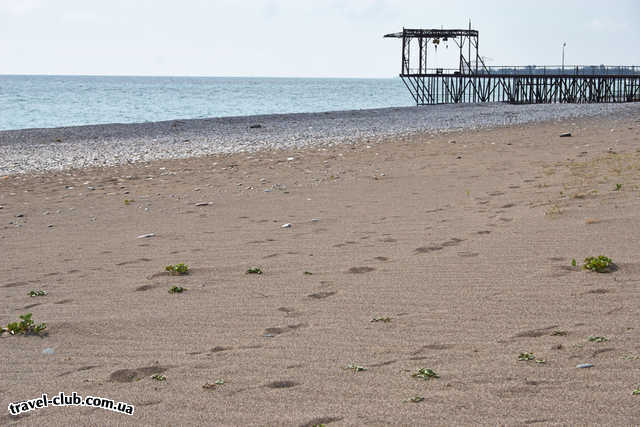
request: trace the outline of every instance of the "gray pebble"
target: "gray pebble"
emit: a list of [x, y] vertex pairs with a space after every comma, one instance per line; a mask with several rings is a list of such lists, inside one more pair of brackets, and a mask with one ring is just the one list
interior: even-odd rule
[[575, 367], [578, 368], [589, 368], [593, 367], [593, 364], [587, 363], [582, 363], [584, 364], [579, 364]]
[[149, 234], [144, 234], [137, 236], [138, 239], [147, 238], [155, 237], [155, 233], [147, 233]]

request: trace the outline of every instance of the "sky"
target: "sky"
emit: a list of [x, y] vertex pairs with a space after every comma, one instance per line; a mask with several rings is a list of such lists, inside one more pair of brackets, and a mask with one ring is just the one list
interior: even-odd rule
[[[133, 75], [291, 77], [391, 77], [399, 74], [401, 45], [400, 39], [384, 39], [382, 35], [408, 28], [467, 28], [471, 18], [473, 28], [480, 32], [480, 55], [486, 58], [487, 65], [561, 64], [562, 44], [566, 41], [566, 64], [640, 65], [640, 0], [581, 1], [565, 0], [494, 1], [364, 0], [6, 0], [0, 0], [0, 74]], [[441, 45], [430, 66], [448, 66], [457, 63], [455, 49]]]

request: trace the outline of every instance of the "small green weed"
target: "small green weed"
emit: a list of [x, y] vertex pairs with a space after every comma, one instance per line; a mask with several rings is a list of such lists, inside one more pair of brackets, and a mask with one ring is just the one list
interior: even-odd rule
[[392, 321], [392, 318], [390, 317], [376, 317], [370, 320], [372, 321], [369, 322], [381, 322], [388, 323]]
[[314, 273], [307, 271], [306, 271], [302, 274], [307, 275], [311, 275]]
[[252, 267], [247, 270], [246, 274], [255, 274], [259, 275], [263, 274], [262, 270], [258, 267]]
[[47, 291], [41, 290], [32, 290], [27, 294], [31, 297], [41, 296], [45, 296], [48, 294]]
[[183, 263], [179, 263], [181, 264], [170, 265], [166, 266], [165, 269], [170, 275], [185, 275], [189, 273], [189, 267]]
[[576, 258], [572, 259], [571, 264], [573, 267], [576, 267], [577, 265], [576, 259], [574, 259]]
[[533, 360], [535, 359], [535, 355], [532, 353], [520, 353], [519, 357], [518, 355], [518, 360], [521, 361], [528, 361]]
[[173, 286], [167, 291], [171, 294], [182, 293], [188, 289], [178, 286]]
[[632, 391], [632, 395], [640, 395], [640, 385], [638, 388]]
[[408, 402], [414, 403], [418, 403], [424, 401], [424, 397], [420, 396], [415, 396], [408, 399]]
[[622, 184], [618, 184], [620, 183], [616, 184], [616, 187], [614, 191], [620, 191], [622, 188]]
[[603, 336], [589, 336], [588, 339], [591, 342], [598, 342], [596, 343], [607, 342], [608, 340], [609, 339]]
[[346, 369], [354, 371], [354, 373], [355, 373], [368, 370], [367, 368], [356, 364], [350, 363], [344, 368]]
[[421, 368], [416, 372], [411, 375], [411, 376], [417, 378], [421, 378], [427, 380], [433, 378], [440, 378], [438, 374], [434, 371], [431, 369], [425, 368]]
[[157, 381], [166, 381], [166, 376], [159, 374], [154, 374], [151, 378]]
[[135, 200], [131, 199], [124, 199], [124, 204], [126, 205], [130, 205], [130, 204], [135, 202]]
[[46, 323], [35, 324], [32, 319], [32, 313], [28, 313], [20, 316], [21, 322], [13, 322], [8, 324], [6, 328], [0, 328], [0, 335], [5, 332], [7, 332], [12, 335], [38, 335], [46, 329]]
[[583, 268], [592, 271], [594, 271], [599, 273], [608, 272], [613, 260], [605, 256], [601, 255], [597, 257], [589, 257], [585, 258]]

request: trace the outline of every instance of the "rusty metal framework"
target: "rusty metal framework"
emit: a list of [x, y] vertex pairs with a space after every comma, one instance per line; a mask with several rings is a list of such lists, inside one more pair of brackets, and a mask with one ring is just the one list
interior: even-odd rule
[[[453, 103], [500, 102], [519, 103], [583, 103], [640, 102], [640, 66], [494, 66], [488, 67], [479, 53], [479, 31], [470, 29], [405, 29], [401, 32], [384, 35], [385, 38], [402, 38], [402, 60], [400, 77], [418, 105]], [[454, 42], [459, 50], [458, 68], [429, 68], [429, 47], [436, 49], [440, 42]]]

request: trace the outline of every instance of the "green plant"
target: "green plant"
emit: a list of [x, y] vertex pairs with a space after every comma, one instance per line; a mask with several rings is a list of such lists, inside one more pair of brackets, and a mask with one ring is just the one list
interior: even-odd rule
[[622, 188], [622, 184], [617, 183], [616, 186], [615, 190], [613, 191], [620, 191]]
[[157, 381], [166, 381], [166, 377], [164, 375], [158, 374], [154, 374], [151, 378]]
[[571, 265], [574, 267], [578, 266], [577, 265], [576, 259], [574, 259], [576, 258], [572, 259]]
[[179, 263], [181, 264], [170, 265], [166, 266], [165, 269], [170, 275], [185, 275], [189, 273], [189, 267], [183, 263]]
[[546, 362], [546, 360], [544, 359], [535, 359], [535, 361], [534, 359], [535, 363], [540, 364], [545, 364]]
[[591, 342], [595, 342], [599, 343], [608, 341], [608, 338], [607, 338], [603, 336], [589, 336], [588, 339]]
[[412, 377], [421, 378], [427, 380], [433, 378], [439, 378], [439, 376], [436, 372], [431, 369], [425, 368], [421, 368], [416, 372], [411, 375]]
[[253, 268], [249, 268], [246, 273], [249, 274], [256, 274], [260, 275], [263, 274], [262, 270], [258, 267], [251, 267]]
[[420, 396], [415, 396], [408, 399], [408, 402], [417, 403], [424, 401], [424, 397]]
[[597, 257], [589, 257], [585, 258], [583, 268], [588, 270], [597, 272], [602, 273], [608, 271], [612, 263], [612, 260], [605, 256], [601, 255]]
[[46, 329], [46, 323], [35, 324], [32, 319], [32, 313], [28, 313], [20, 316], [21, 322], [13, 322], [8, 324], [6, 328], [0, 328], [0, 336], [3, 332], [7, 332], [12, 335], [16, 335], [20, 334], [25, 335], [38, 335]]
[[135, 202], [135, 200], [131, 199], [124, 199], [124, 204], [126, 205], [130, 205], [130, 204]]
[[359, 372], [368, 370], [367, 369], [367, 368], [356, 364], [350, 363], [344, 369], [353, 370], [355, 374], [356, 373]]
[[372, 319], [371, 318], [371, 322], [381, 322], [388, 323], [392, 321], [392, 318], [390, 317], [376, 317]]
[[32, 290], [27, 294], [31, 297], [41, 296], [45, 296], [48, 294], [47, 291], [41, 290]]
[[306, 271], [302, 274], [307, 275], [311, 275], [314, 273], [307, 271]]
[[640, 386], [638, 386], [638, 388], [634, 390], [633, 389], [632, 395], [640, 395]]
[[533, 360], [535, 359], [535, 355], [532, 353], [520, 353], [519, 357], [518, 355], [518, 360], [521, 361], [528, 361]]
[[172, 294], [178, 293], [181, 293], [188, 289], [178, 286], [173, 286], [167, 291]]

